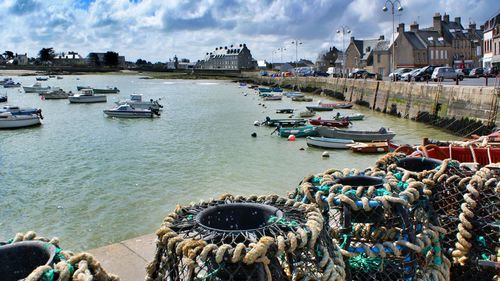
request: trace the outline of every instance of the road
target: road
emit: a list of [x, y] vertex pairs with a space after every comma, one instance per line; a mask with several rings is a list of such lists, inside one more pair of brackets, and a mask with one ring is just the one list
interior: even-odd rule
[[[486, 79], [484, 78], [466, 78], [462, 81], [459, 81], [459, 85], [470, 86], [486, 86]], [[452, 80], [446, 80], [442, 82], [433, 82], [429, 81], [428, 83], [431, 84], [440, 84], [440, 83], [444, 85], [456, 85], [456, 82]], [[488, 86], [492, 86], [491, 87], [495, 86], [495, 80], [498, 79], [498, 83], [500, 87], [500, 79], [498, 78], [488, 78]], [[385, 81], [389, 81], [388, 77], [383, 79]], [[418, 83], [425, 83], [427, 82], [415, 82]]]

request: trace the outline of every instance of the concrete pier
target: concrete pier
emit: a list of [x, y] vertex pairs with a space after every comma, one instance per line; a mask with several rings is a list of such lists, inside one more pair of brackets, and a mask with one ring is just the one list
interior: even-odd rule
[[118, 275], [122, 281], [133, 281], [144, 280], [146, 273], [145, 267], [153, 258], [156, 247], [155, 240], [157, 235], [153, 234], [149, 234], [143, 236], [137, 237], [114, 244], [86, 251], [93, 255], [102, 265], [107, 272]]

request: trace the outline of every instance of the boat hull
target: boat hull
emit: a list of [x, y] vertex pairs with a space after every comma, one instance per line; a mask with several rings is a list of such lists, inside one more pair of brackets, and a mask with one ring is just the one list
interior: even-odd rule
[[389, 152], [389, 147], [387, 143], [388, 142], [377, 142], [373, 143], [362, 143], [356, 144], [351, 146], [351, 150], [354, 152], [363, 153], [384, 153]]
[[351, 148], [347, 145], [354, 144], [354, 141], [350, 140], [340, 139], [329, 138], [319, 137], [307, 137], [306, 140], [307, 145], [309, 146], [322, 148], [335, 149], [347, 149]]
[[333, 111], [334, 108], [332, 107], [313, 106], [306, 106], [306, 110], [307, 109], [310, 111]]
[[362, 142], [384, 141], [391, 140], [396, 134], [392, 132], [384, 133], [365, 131], [340, 130], [335, 128], [331, 128], [320, 126], [317, 130], [319, 135], [324, 137], [331, 138], [347, 139]]
[[50, 87], [27, 87], [23, 86], [23, 89], [25, 93], [44, 93], [50, 90]]
[[120, 91], [117, 89], [99, 89], [93, 88], [94, 95], [95, 94], [118, 94]]
[[287, 137], [291, 135], [293, 135], [296, 137], [300, 137], [315, 136], [317, 135], [316, 128], [317, 127], [311, 126], [305, 126], [303, 127], [284, 128], [280, 128], [278, 133], [280, 137]]
[[362, 114], [356, 114], [354, 115], [350, 115], [335, 117], [335, 120], [342, 120], [355, 121], [359, 121], [363, 120], [365, 116]]
[[125, 111], [120, 111], [108, 110], [104, 110], [104, 113], [110, 117], [125, 118], [153, 118], [154, 116], [155, 115], [151, 112], [145, 112]]
[[70, 103], [94, 103], [105, 102], [107, 101], [106, 96], [69, 96], [68, 98]]
[[292, 101], [301, 102], [312, 102], [313, 100], [313, 98], [305, 97], [292, 97]]
[[0, 118], [0, 129], [7, 129], [22, 128], [27, 127], [36, 126], [41, 124], [40, 119], [38, 116], [13, 115], [8, 118]]
[[348, 122], [350, 121], [342, 120], [326, 120], [310, 119], [309, 122], [312, 125], [320, 126], [335, 127], [348, 127], [350, 123]]

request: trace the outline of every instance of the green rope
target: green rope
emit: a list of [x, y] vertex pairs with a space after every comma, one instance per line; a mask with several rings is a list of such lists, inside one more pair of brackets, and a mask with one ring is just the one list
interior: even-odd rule
[[41, 276], [40, 281], [53, 281], [55, 280], [54, 276], [55, 270], [51, 269], [47, 271]]
[[394, 175], [395, 178], [400, 181], [402, 178], [403, 174], [400, 172], [396, 172]]
[[293, 220], [288, 220], [284, 217], [279, 218], [275, 216], [271, 216], [268, 221], [268, 223], [275, 223], [290, 227], [298, 227], [299, 225], [297, 221]]
[[197, 281], [206, 280], [210, 278], [221, 270], [224, 266], [223, 262], [218, 268], [204, 276], [195, 278], [194, 280], [193, 278], [193, 281]]
[[369, 272], [378, 271], [379, 267], [380, 269], [382, 264], [382, 259], [379, 257], [365, 257], [363, 253], [359, 255], [348, 259], [348, 262], [351, 268], [354, 268], [355, 270], [359, 270], [363, 272]]
[[349, 234], [343, 234], [342, 236], [343, 240], [342, 244], [340, 246], [341, 249], [343, 249], [347, 242], [347, 237], [348, 239]]
[[477, 239], [477, 240], [479, 243], [480, 244], [484, 247], [488, 246], [486, 244], [486, 240], [484, 236], [479, 236]]
[[187, 216], [187, 220], [193, 220], [193, 217], [195, 217], [191, 214]]

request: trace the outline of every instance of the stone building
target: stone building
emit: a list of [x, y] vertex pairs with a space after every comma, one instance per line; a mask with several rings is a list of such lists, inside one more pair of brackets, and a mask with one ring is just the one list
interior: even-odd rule
[[[377, 39], [359, 40], [352, 36], [346, 51], [345, 66], [347, 74], [348, 73], [357, 68], [363, 68], [370, 72], [383, 74], [387, 75], [386, 70], [389, 67], [387, 63], [387, 47], [389, 42], [385, 40], [384, 36], [381, 36]], [[379, 71], [385, 72], [381, 73]]]
[[240, 44], [236, 46], [232, 45], [223, 47], [216, 47], [214, 51], [206, 53], [205, 59], [198, 62], [195, 67], [199, 69], [214, 70], [220, 69], [221, 70], [237, 70], [254, 69], [256, 66], [250, 51], [245, 44]]
[[54, 65], [74, 66], [79, 65], [84, 65], [87, 63], [86, 59], [81, 56], [76, 52], [70, 51], [66, 53], [63, 53], [65, 52], [56, 55], [53, 60]]
[[487, 20], [484, 25], [483, 46], [484, 51], [483, 64], [483, 68], [487, 68], [493, 66], [500, 66], [500, 14], [498, 14], [493, 17]]

